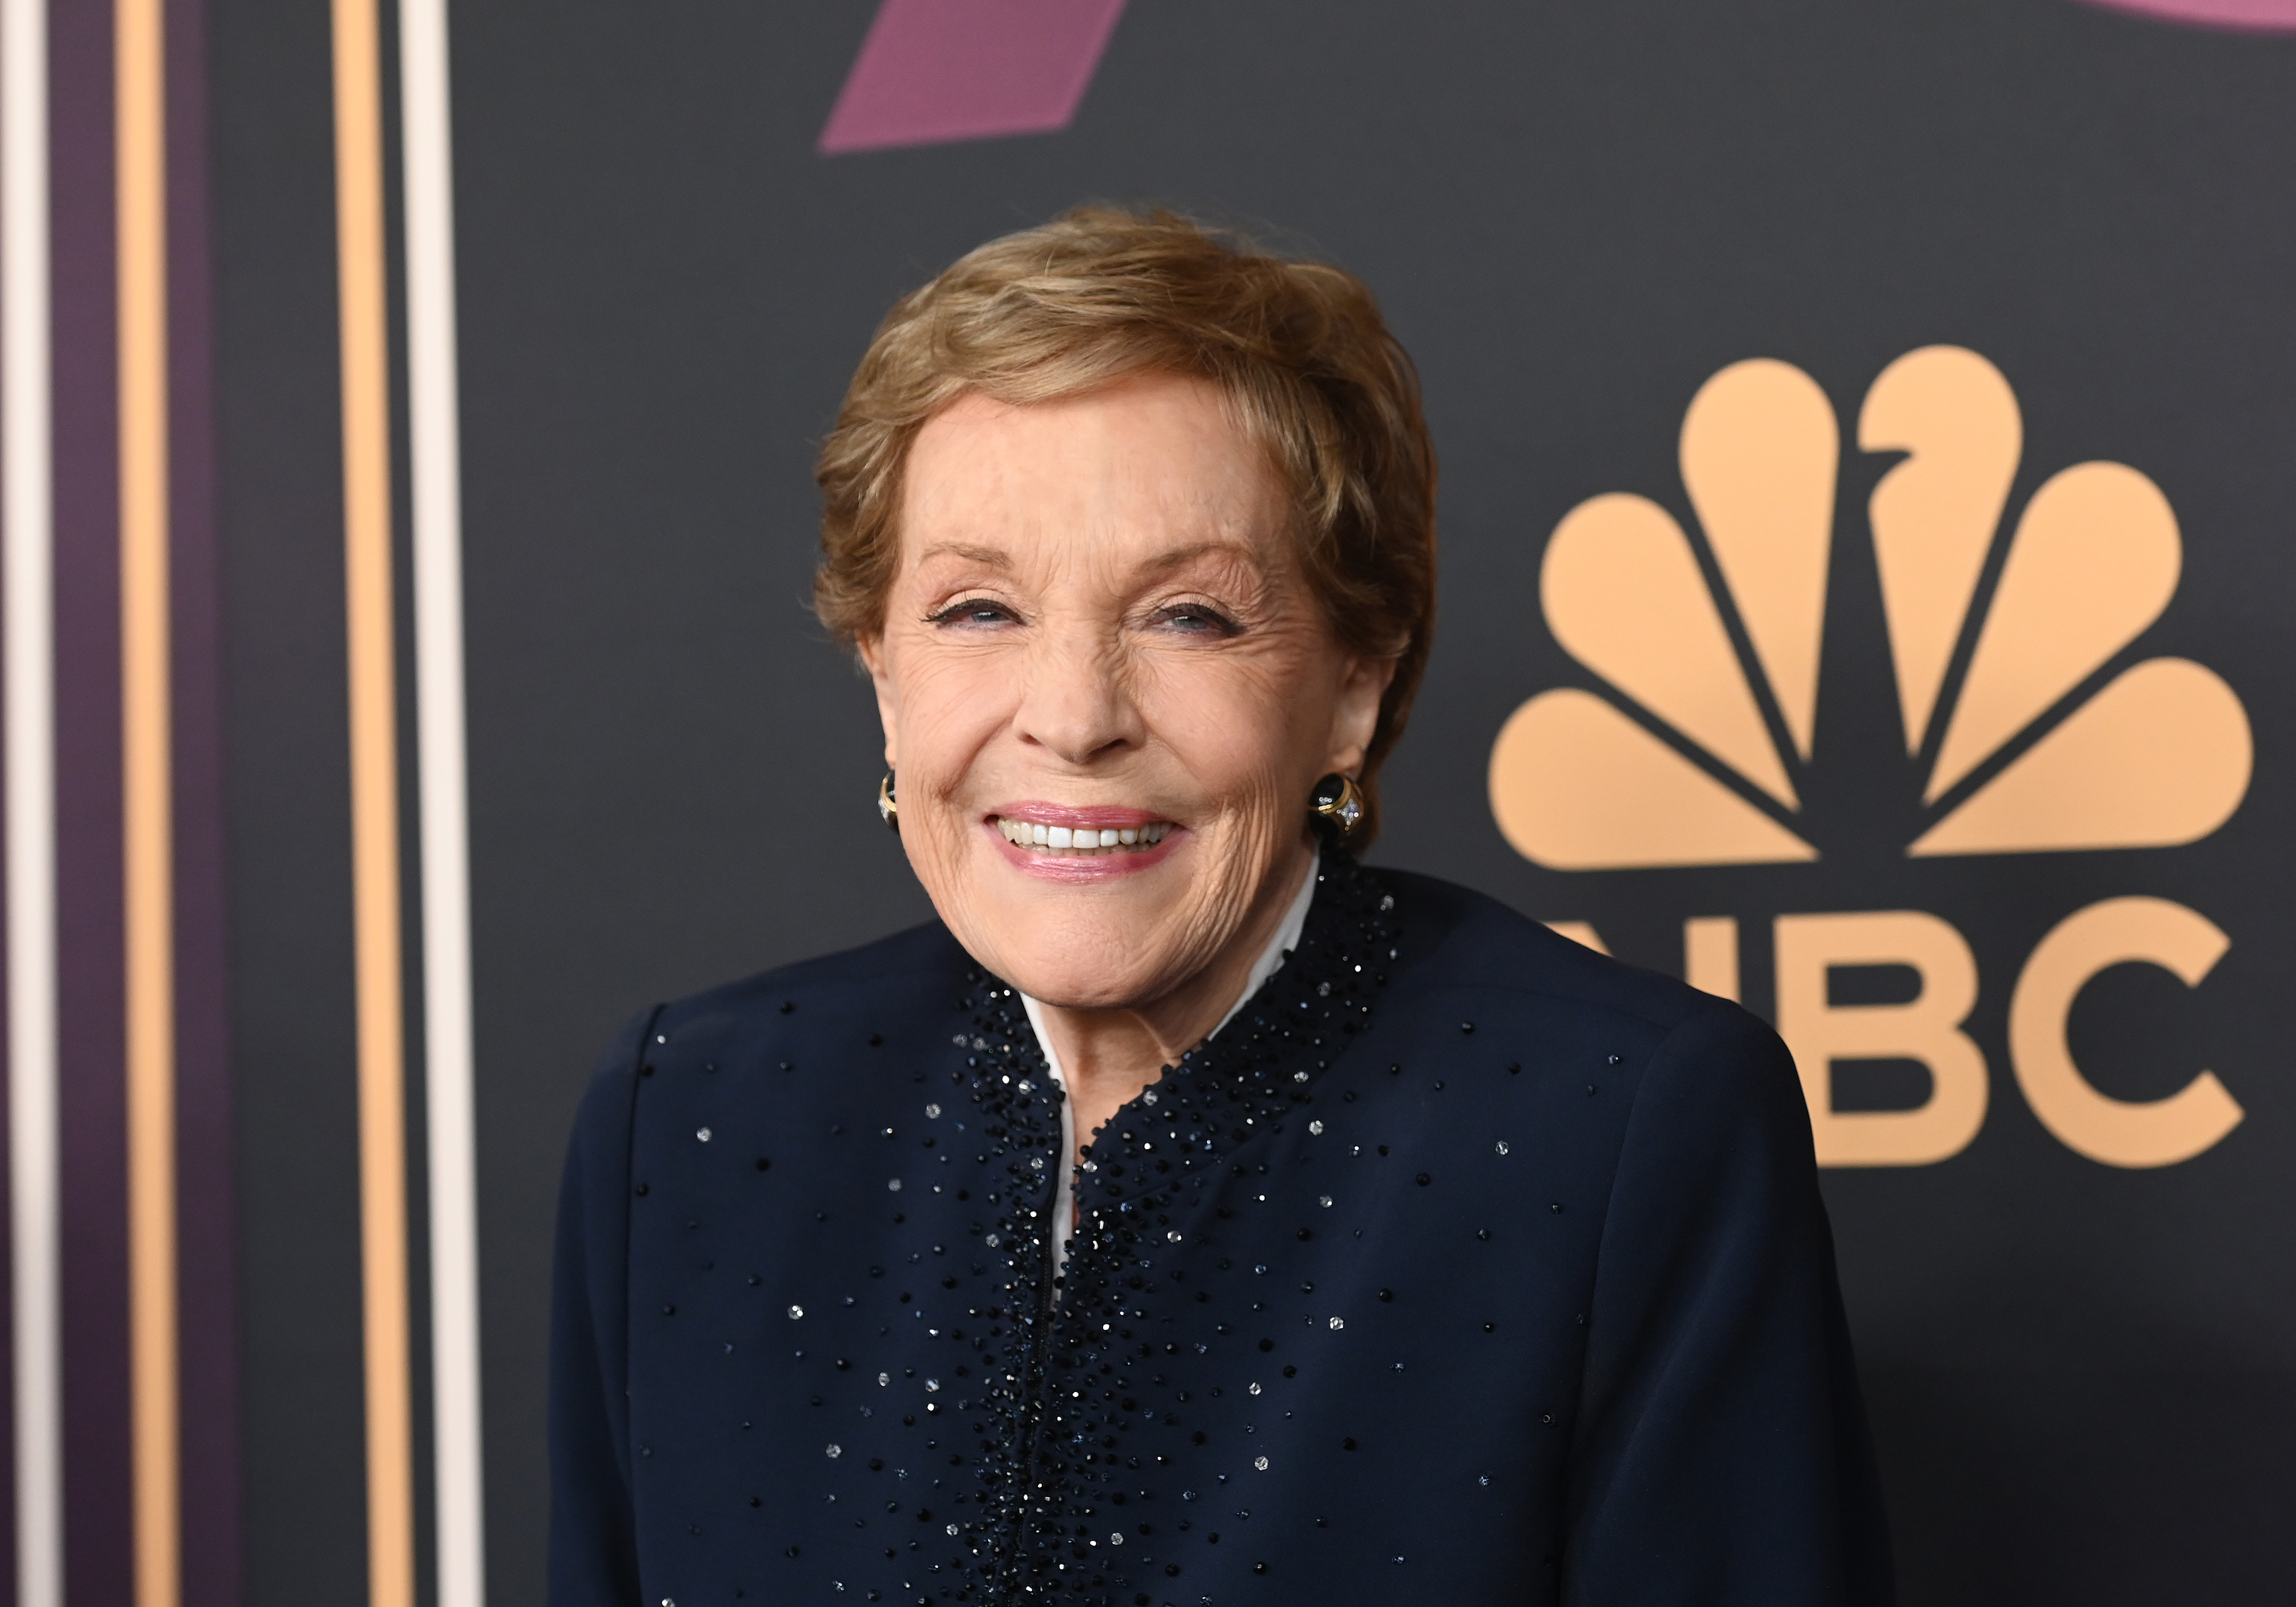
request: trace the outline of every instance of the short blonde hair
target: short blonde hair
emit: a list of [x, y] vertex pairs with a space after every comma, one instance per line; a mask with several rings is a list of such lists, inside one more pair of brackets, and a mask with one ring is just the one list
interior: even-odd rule
[[816, 469], [824, 504], [815, 606], [826, 627], [845, 642], [878, 635], [900, 556], [898, 516], [907, 452], [925, 422], [970, 391], [1016, 406], [1070, 398], [1142, 373], [1169, 373], [1214, 383], [1241, 425], [1263, 445], [1289, 493], [1301, 565], [1339, 642], [1350, 652], [1397, 660], [1360, 780], [1368, 808], [1352, 842], [1366, 846], [1379, 826], [1377, 771], [1401, 735], [1431, 648], [1434, 603], [1436, 467], [1414, 367], [1362, 283], [1334, 266], [1282, 258], [1173, 213], [1089, 207], [979, 247], [893, 307], [865, 354]]

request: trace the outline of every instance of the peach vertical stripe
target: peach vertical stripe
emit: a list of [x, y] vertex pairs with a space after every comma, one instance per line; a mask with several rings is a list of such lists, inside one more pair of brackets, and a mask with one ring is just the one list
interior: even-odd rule
[[332, 0], [344, 470], [346, 588], [349, 710], [368, 1502], [370, 1607], [414, 1607], [414, 1586], [400, 896], [393, 627], [389, 389], [379, 36], [375, 0]]
[[114, 18], [119, 349], [124, 920], [135, 1600], [137, 1607], [177, 1607], [180, 1571], [172, 857], [164, 0], [117, 0]]

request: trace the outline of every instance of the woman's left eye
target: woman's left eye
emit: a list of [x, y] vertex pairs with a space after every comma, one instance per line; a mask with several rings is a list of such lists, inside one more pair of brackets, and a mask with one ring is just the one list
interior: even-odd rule
[[1174, 604], [1158, 611], [1154, 617], [1155, 622], [1185, 634], [1198, 634], [1226, 636], [1235, 635], [1239, 629], [1233, 621], [1212, 609], [1196, 604]]

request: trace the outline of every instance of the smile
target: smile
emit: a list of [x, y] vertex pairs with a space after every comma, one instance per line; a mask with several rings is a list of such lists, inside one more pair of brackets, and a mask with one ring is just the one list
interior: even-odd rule
[[1139, 852], [1160, 843], [1171, 829], [1170, 822], [1152, 821], [1136, 826], [1099, 829], [1048, 824], [1001, 816], [991, 818], [997, 830], [1013, 847], [1050, 857], [1102, 857]]

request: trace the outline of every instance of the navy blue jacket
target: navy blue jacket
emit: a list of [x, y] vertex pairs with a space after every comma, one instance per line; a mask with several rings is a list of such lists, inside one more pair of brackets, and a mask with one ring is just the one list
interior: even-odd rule
[[1464, 889], [1331, 857], [1299, 951], [1228, 1028], [1111, 1119], [1090, 1149], [1070, 1262], [1056, 1291], [1047, 1233], [1061, 1153], [1058, 1099], [1017, 998], [936, 924], [655, 1009], [628, 1028], [592, 1085], [575, 1131], [561, 1207], [551, 1375], [553, 1607], [718, 1607], [724, 1603], [1505, 1603], [1810, 1607], [1891, 1599], [1887, 1537], [1797, 1077], [1777, 1037], [1738, 1007], [1594, 954]]

